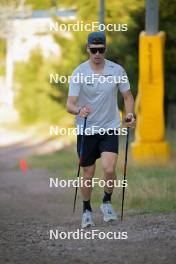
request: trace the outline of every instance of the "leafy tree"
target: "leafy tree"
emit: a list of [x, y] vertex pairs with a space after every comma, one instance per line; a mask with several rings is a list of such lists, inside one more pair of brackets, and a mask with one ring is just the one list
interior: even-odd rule
[[16, 68], [16, 79], [21, 83], [21, 87], [16, 97], [15, 104], [16, 108], [20, 111], [21, 120], [25, 123], [30, 123], [43, 121], [54, 122], [58, 123], [59, 119], [63, 116], [64, 110], [62, 106], [57, 102], [53, 100], [53, 91], [48, 79], [48, 73], [52, 70], [51, 64], [46, 62], [40, 53], [41, 52], [37, 50], [32, 53], [29, 62], [17, 65]]
[[52, 4], [53, 4], [52, 0], [26, 0], [26, 4], [32, 5], [32, 7], [34, 10], [37, 9], [46, 9], [51, 8]]

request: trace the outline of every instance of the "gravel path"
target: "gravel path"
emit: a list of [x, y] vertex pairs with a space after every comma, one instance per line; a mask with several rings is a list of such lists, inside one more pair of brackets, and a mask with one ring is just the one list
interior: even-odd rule
[[96, 225], [93, 229], [97, 229], [106, 233], [109, 231], [116, 232], [127, 232], [128, 239], [96, 239], [92, 240], [80, 239], [50, 239], [50, 230], [57, 231], [76, 231], [79, 227], [81, 210], [79, 202], [76, 215], [72, 216], [72, 209], [73, 189], [67, 190], [50, 189], [48, 179], [53, 176], [50, 172], [40, 169], [28, 169], [27, 173], [22, 173], [19, 168], [14, 169], [14, 165], [20, 160], [33, 153], [33, 149], [29, 146], [25, 147], [24, 144], [18, 144], [13, 146], [0, 149], [0, 210], [1, 214], [0, 221], [0, 264], [10, 263], [11, 264], [56, 264], [76, 263], [87, 264], [91, 263], [132, 264], [171, 264], [175, 263], [176, 255], [176, 226], [175, 222], [176, 218], [176, 213], [168, 213], [148, 215], [138, 215], [125, 213], [125, 219], [122, 223], [119, 221], [109, 224], [104, 224], [98, 208], [94, 212], [94, 218]]

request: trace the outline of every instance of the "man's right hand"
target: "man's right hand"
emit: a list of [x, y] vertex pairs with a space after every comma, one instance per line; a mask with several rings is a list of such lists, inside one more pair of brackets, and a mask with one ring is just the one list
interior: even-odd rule
[[83, 117], [87, 117], [91, 112], [91, 108], [88, 106], [85, 106], [81, 107], [81, 109], [79, 113], [80, 116]]

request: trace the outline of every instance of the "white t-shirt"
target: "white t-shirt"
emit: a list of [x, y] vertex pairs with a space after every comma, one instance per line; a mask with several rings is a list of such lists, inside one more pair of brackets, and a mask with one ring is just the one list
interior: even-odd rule
[[[101, 128], [105, 130], [110, 129], [110, 128], [115, 129], [120, 127], [120, 117], [118, 108], [117, 103], [117, 96], [118, 88], [122, 93], [130, 89], [129, 81], [126, 73], [122, 66], [108, 60], [105, 60], [105, 65], [102, 74], [95, 74], [91, 68], [89, 59], [77, 67], [74, 71], [70, 80], [69, 89], [69, 96], [78, 96], [78, 106], [88, 106], [91, 108], [92, 112], [88, 115], [86, 127], [89, 134], [96, 134]], [[76, 121], [78, 132], [78, 134], [82, 134], [84, 119], [79, 116], [76, 116]]]

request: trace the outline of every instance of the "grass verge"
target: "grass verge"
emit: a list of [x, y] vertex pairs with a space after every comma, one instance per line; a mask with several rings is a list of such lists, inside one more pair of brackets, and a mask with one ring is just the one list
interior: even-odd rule
[[[133, 163], [129, 152], [129, 159], [127, 172], [128, 184], [125, 194], [125, 209], [131, 211], [135, 211], [139, 213], [160, 212], [175, 211], [176, 207], [176, 194], [175, 190], [176, 180], [176, 164], [173, 157], [176, 156], [176, 136], [174, 131], [170, 131], [167, 136], [168, 140], [171, 141], [172, 151], [172, 158], [166, 165], [139, 166]], [[54, 173], [60, 179], [76, 179], [78, 161], [76, 153], [76, 146], [73, 145], [58, 152], [40, 156], [30, 157], [28, 160], [30, 167], [33, 167], [46, 169], [50, 172]], [[125, 142], [124, 138], [120, 138], [119, 154], [119, 158], [116, 171], [117, 171], [118, 180], [123, 178], [124, 150]], [[103, 189], [99, 187], [95, 187], [93, 191], [92, 200], [95, 206], [102, 202]], [[117, 187], [114, 191], [113, 202], [118, 210], [121, 206], [122, 189]], [[103, 178], [103, 173], [100, 164], [100, 160], [98, 160], [95, 177]]]

